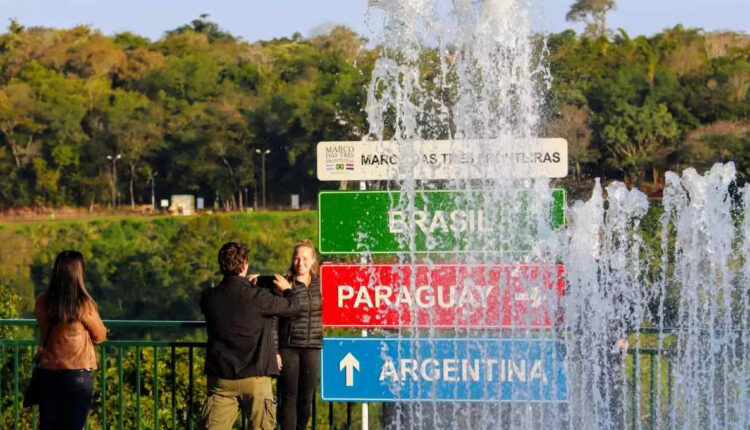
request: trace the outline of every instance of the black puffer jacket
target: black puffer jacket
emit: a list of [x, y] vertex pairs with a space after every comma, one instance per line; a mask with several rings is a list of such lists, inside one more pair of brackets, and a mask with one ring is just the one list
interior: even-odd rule
[[308, 289], [303, 282], [294, 280], [293, 290], [300, 303], [300, 313], [293, 317], [283, 317], [279, 319], [279, 333], [278, 338], [279, 348], [304, 348], [321, 349], [323, 342], [322, 319], [322, 303], [320, 282], [317, 276], [313, 276]]

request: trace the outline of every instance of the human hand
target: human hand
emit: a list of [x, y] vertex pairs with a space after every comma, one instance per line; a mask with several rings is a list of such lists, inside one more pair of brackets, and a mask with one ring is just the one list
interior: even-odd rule
[[281, 354], [276, 354], [277, 365], [278, 365], [279, 370], [283, 369], [282, 368], [282, 359], [280, 355]]
[[291, 285], [285, 278], [278, 274], [274, 274], [274, 284], [278, 290], [283, 292], [284, 291], [291, 289]]
[[255, 285], [259, 276], [259, 274], [255, 273], [257, 274], [251, 274], [247, 275], [247, 277], [251, 283], [251, 284]]

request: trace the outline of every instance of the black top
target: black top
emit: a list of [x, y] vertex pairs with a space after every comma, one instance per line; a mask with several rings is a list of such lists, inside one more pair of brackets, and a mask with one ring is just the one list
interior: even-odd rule
[[201, 297], [201, 309], [205, 316], [208, 336], [205, 365], [205, 375], [226, 379], [239, 379], [256, 376], [274, 376], [279, 374], [279, 369], [275, 358], [276, 350], [274, 346], [274, 316], [294, 316], [300, 310], [298, 297], [293, 289], [287, 291], [281, 296], [272, 294], [270, 291], [253, 286], [247, 278], [231, 275], [224, 278], [218, 286], [204, 290]]
[[300, 300], [300, 313], [296, 316], [280, 318], [279, 325], [279, 348], [304, 348], [321, 349], [323, 344], [322, 313], [322, 302], [320, 282], [318, 276], [313, 276], [309, 288], [302, 282], [295, 280], [292, 289]]

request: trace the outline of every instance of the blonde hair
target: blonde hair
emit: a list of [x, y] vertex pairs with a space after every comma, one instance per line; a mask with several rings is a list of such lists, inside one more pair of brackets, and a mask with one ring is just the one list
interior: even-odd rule
[[312, 250], [315, 260], [310, 270], [313, 275], [318, 276], [318, 257], [313, 243], [309, 239], [305, 239], [296, 243], [293, 248], [290, 265], [287, 272], [287, 279], [292, 280], [296, 275], [296, 271], [294, 266], [294, 262], [298, 249], [303, 248], [308, 248]]

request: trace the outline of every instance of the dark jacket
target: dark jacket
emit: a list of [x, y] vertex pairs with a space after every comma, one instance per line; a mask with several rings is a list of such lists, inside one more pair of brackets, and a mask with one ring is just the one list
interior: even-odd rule
[[272, 376], [280, 374], [275, 356], [273, 317], [296, 315], [299, 311], [299, 301], [293, 289], [286, 292], [281, 296], [273, 294], [267, 290], [256, 287], [246, 278], [238, 276], [225, 276], [218, 286], [206, 289], [201, 296], [201, 309], [205, 316], [208, 336], [205, 365], [205, 375], [226, 379], [239, 379], [256, 376]]
[[296, 316], [280, 318], [279, 323], [279, 348], [304, 348], [321, 349], [323, 342], [322, 317], [322, 301], [320, 283], [318, 277], [313, 276], [309, 288], [302, 282], [295, 280], [292, 289], [300, 300], [300, 313]]

